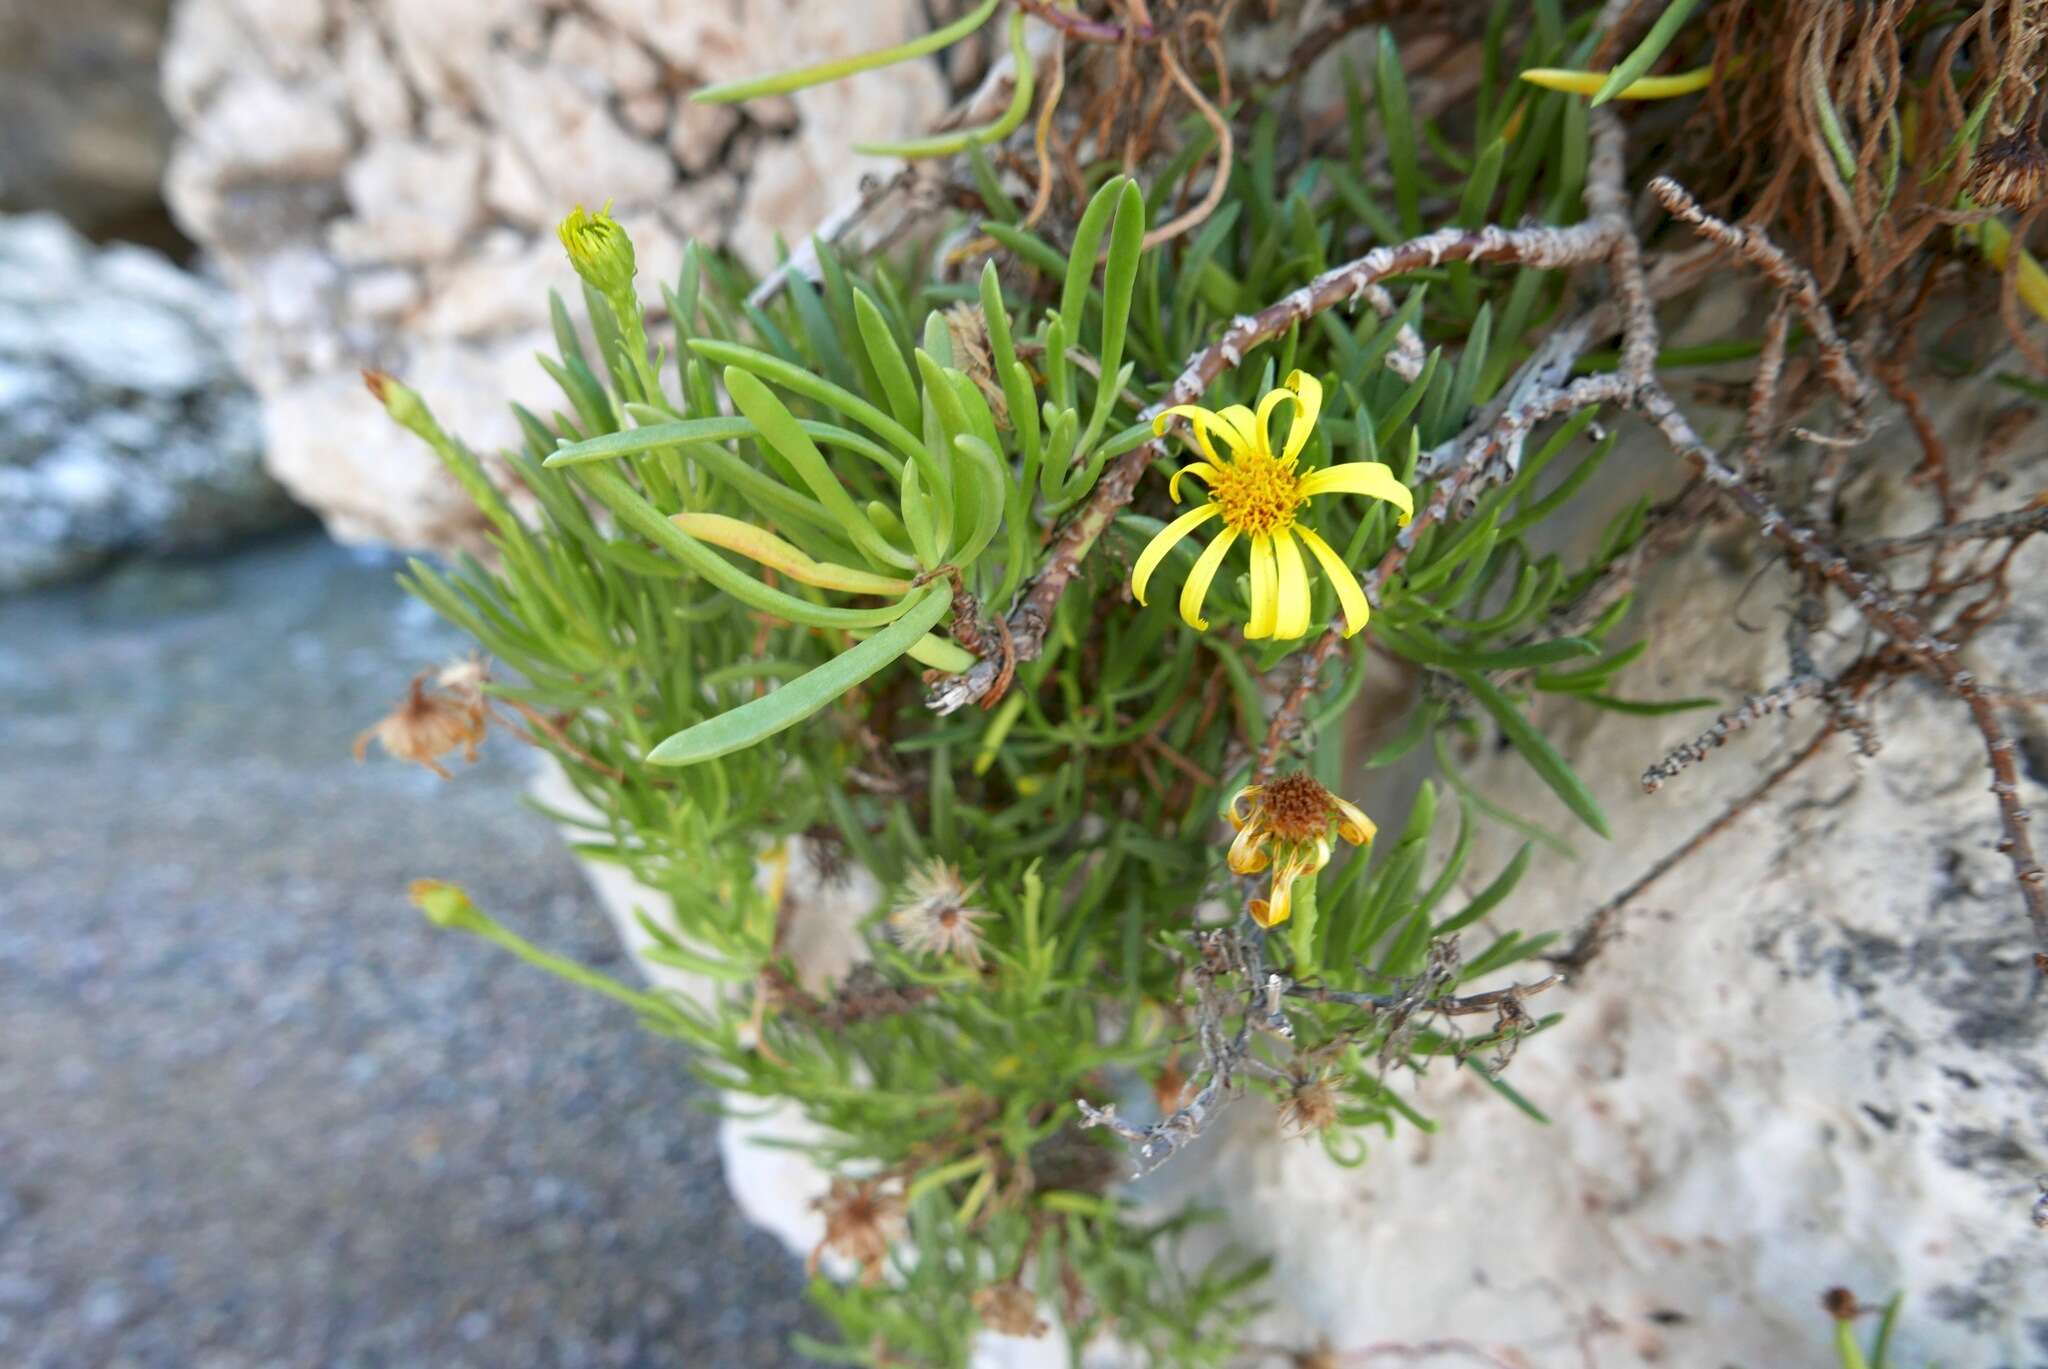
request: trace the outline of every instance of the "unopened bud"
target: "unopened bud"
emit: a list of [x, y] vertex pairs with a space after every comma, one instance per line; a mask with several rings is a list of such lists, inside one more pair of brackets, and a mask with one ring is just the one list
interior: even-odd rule
[[361, 373], [367, 389], [395, 421], [431, 443], [437, 435], [437, 430], [430, 411], [418, 393], [387, 372], [365, 368]]
[[572, 265], [583, 280], [608, 298], [628, 294], [637, 268], [631, 238], [610, 215], [608, 205], [593, 215], [580, 205], [558, 225], [558, 235]]
[[482, 932], [490, 926], [490, 920], [475, 906], [466, 892], [459, 886], [441, 880], [421, 879], [413, 882], [409, 891], [410, 899], [436, 927], [472, 932]]

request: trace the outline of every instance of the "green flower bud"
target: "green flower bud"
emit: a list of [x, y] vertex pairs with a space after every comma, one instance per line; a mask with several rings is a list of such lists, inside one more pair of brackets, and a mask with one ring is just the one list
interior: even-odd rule
[[372, 369], [364, 369], [361, 373], [367, 389], [384, 408], [392, 419], [429, 442], [433, 442], [440, 436], [438, 427], [420, 395], [388, 373]]
[[636, 268], [634, 249], [627, 234], [610, 215], [608, 202], [604, 209], [592, 215], [580, 205], [558, 225], [558, 235], [573, 267], [585, 282], [608, 297], [614, 298], [629, 295]]
[[462, 887], [443, 881], [421, 878], [413, 882], [409, 891], [410, 899], [438, 928], [484, 933], [492, 925], [489, 918], [478, 909]]

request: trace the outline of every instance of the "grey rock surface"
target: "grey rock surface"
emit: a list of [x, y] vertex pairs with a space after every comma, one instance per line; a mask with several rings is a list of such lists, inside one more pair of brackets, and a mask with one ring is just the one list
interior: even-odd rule
[[0, 1314], [0, 1364], [46, 1369], [98, 1366], [703, 1366], [795, 1364], [789, 1333], [815, 1326], [797, 1261], [737, 1217], [719, 1175], [714, 1123], [676, 1048], [645, 1036], [619, 1007], [566, 988], [472, 940], [434, 930], [404, 902], [407, 881], [428, 874], [465, 882], [487, 908], [537, 942], [620, 974], [632, 973], [551, 825], [521, 802], [526, 756], [499, 737], [451, 783], [395, 761], [350, 762], [351, 736], [383, 712], [414, 670], [456, 654], [462, 642], [393, 587], [390, 571], [308, 537], [268, 543], [226, 560], [122, 570], [100, 581], [0, 602]]
[[157, 69], [170, 0], [0, 0], [0, 210], [48, 209], [93, 231], [125, 236], [162, 218], [159, 185], [170, 150], [171, 122], [158, 91]]
[[296, 509], [261, 467], [261, 421], [254, 396], [237, 376], [230, 356], [234, 302], [224, 289], [180, 269], [151, 249], [121, 244], [97, 250], [53, 214], [0, 218], [0, 593], [84, 573], [127, 550], [169, 551], [211, 546], [294, 518]]

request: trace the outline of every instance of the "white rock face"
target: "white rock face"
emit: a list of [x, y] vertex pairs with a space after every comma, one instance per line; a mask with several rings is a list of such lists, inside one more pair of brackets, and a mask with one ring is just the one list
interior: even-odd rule
[[[1899, 1365], [2048, 1366], [2048, 1236], [2030, 1222], [2038, 1175], [2048, 1170], [2048, 1010], [1996, 823], [1980, 741], [1960, 708], [1919, 682], [1904, 682], [1876, 706], [1885, 750], [1866, 762], [1842, 739], [1635, 904], [1619, 940], [1542, 1007], [1566, 1012], [1561, 1026], [1524, 1044], [1508, 1078], [1553, 1120], [1539, 1127], [1465, 1072], [1392, 1082], [1441, 1128], [1377, 1139], [1362, 1168], [1340, 1169], [1313, 1143], [1282, 1138], [1271, 1107], [1249, 1097], [1138, 1191], [1163, 1208], [1192, 1200], [1224, 1210], [1222, 1239], [1276, 1258], [1262, 1340], [1305, 1347], [1464, 1338], [1517, 1365], [1811, 1365], [1831, 1362], [1821, 1293], [1840, 1284], [1872, 1304], [1903, 1291]], [[1641, 770], [1712, 720], [1708, 713], [1644, 721], [1551, 704], [1539, 719], [1606, 805], [1615, 836], [1604, 844], [1572, 822], [1514, 753], [1481, 745], [1467, 772], [1494, 799], [1568, 834], [1581, 860], [1542, 857], [1495, 920], [1502, 929], [1564, 930], [1710, 821], [1814, 733], [1814, 708], [1756, 727], [1652, 796], [1639, 793]], [[1622, 680], [1628, 698], [1759, 692], [1787, 675], [1780, 627], [1789, 587], [1777, 571], [1755, 584], [1747, 534], [1698, 546], [1646, 583], [1637, 620], [1654, 647]], [[749, 1127], [730, 1123], [723, 1141], [732, 1184], [747, 1213], [800, 1250], [818, 1237], [809, 1203], [824, 1181], [784, 1152], [751, 1147]], [[2011, 616], [1965, 655], [1984, 680], [2034, 689], [2048, 673], [2048, 539], [2037, 539], [2015, 565]], [[1931, 520], [1927, 499], [1879, 479], [1859, 516], [1868, 531], [1906, 531]], [[1977, 434], [2010, 393], [1980, 384], [1940, 405], [1943, 431]], [[991, 1341], [978, 1363], [1064, 1365], [1060, 1347]], [[1609, 469], [1671, 473], [1671, 457], [1639, 435]], [[1494, 831], [1462, 883], [1476, 893], [1515, 844]], [[2048, 471], [2039, 457], [1981, 510], [2016, 504]], [[1903, 470], [1910, 438], [1895, 423], [1869, 455]], [[1362, 794], [1376, 812], [1405, 812], [1404, 789]], [[2048, 736], [2014, 719], [2027, 754], [2048, 755]], [[2025, 785], [2036, 812], [2048, 809], [2036, 760]], [[615, 906], [633, 900], [608, 869], [599, 888]], [[1450, 1366], [1474, 1362], [1450, 1352], [1401, 1362]], [[781, 1135], [804, 1124], [781, 1114], [757, 1126]]]
[[290, 519], [294, 509], [260, 467], [256, 401], [232, 367], [233, 301], [218, 285], [186, 273], [152, 250], [126, 245], [96, 250], [55, 215], [0, 217], [0, 593], [78, 574], [124, 552], [181, 550], [211, 545]]
[[758, 268], [773, 262], [776, 234], [795, 245], [879, 163], [850, 153], [850, 142], [898, 138], [924, 129], [949, 98], [938, 65], [919, 62], [738, 109], [690, 106], [682, 96], [702, 84], [885, 46], [930, 26], [920, 0], [593, 0], [576, 8], [545, 0], [265, 0], [178, 0], [164, 59], [164, 98], [181, 127], [165, 190], [183, 227], [219, 260], [250, 315], [239, 360], [265, 401], [266, 458], [279, 478], [346, 540], [445, 547], [474, 540], [477, 516], [424, 450], [395, 434], [354, 376], [371, 365], [402, 375], [481, 451], [515, 441], [509, 400], [545, 413], [562, 402], [530, 354], [549, 346], [545, 290], [574, 286], [553, 242], [552, 225], [574, 205], [610, 202], [637, 239], [644, 295], [655, 302], [688, 237], [731, 248]]

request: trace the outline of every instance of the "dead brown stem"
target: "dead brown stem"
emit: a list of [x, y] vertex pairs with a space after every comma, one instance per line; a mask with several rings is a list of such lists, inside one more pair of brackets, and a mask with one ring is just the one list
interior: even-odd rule
[[1637, 898], [1672, 869], [1696, 853], [1753, 807], [1820, 750], [1835, 729], [1828, 725], [1789, 760], [1777, 768], [1683, 844], [1655, 862], [1641, 876], [1599, 906], [1582, 921], [1567, 950], [1545, 958], [1567, 971], [1580, 971], [1595, 958], [1612, 937], [1614, 920]]

